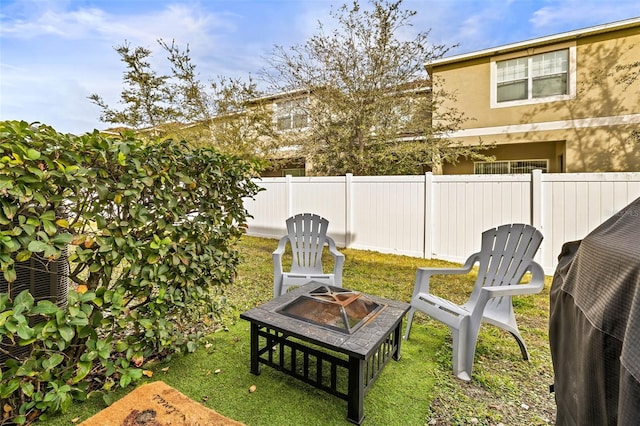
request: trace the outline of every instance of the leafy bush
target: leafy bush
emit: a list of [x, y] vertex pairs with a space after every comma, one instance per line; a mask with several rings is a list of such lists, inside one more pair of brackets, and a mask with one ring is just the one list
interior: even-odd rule
[[[7, 286], [6, 293], [0, 293], [0, 354], [10, 357], [0, 368], [0, 398], [3, 402], [3, 420], [24, 423], [44, 413], [65, 409], [73, 400], [84, 399], [89, 391], [107, 392], [113, 385], [126, 386], [142, 376], [144, 361], [178, 352], [194, 351], [199, 337], [213, 326], [220, 311], [224, 286], [233, 280], [239, 257], [233, 245], [241, 235], [247, 214], [242, 198], [255, 196], [259, 189], [252, 181], [255, 164], [208, 149], [190, 149], [186, 144], [168, 140], [147, 145], [126, 132], [118, 137], [104, 137], [97, 131], [80, 136], [57, 133], [52, 127], [15, 121], [0, 122], [0, 269]], [[10, 287], [21, 271], [14, 262], [24, 262], [36, 255], [52, 262], [68, 247], [71, 287], [66, 308], [47, 300], [35, 300], [27, 291], [14, 295]], [[27, 359], [17, 359], [6, 349], [12, 345], [32, 347]]]

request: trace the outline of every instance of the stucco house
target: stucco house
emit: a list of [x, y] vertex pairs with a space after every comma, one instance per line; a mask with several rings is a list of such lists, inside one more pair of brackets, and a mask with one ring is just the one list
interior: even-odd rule
[[295, 143], [298, 138], [304, 138], [310, 122], [309, 111], [308, 107], [311, 97], [308, 90], [301, 89], [288, 92], [269, 95], [254, 100], [267, 104], [273, 113], [273, 124], [282, 137], [290, 141], [290, 145], [281, 149], [279, 161], [272, 167], [261, 172], [263, 177], [276, 177], [289, 175], [296, 176], [304, 176], [306, 172], [307, 162], [299, 152]]
[[[496, 162], [463, 161], [455, 165], [445, 165], [444, 174], [503, 173], [520, 173], [538, 169], [549, 172], [581, 172], [640, 171], [640, 17], [625, 20], [444, 58], [425, 64], [432, 81], [434, 93], [442, 89], [456, 93], [456, 107], [471, 118], [457, 131], [449, 136], [466, 144], [496, 143], [491, 152]], [[432, 119], [438, 120], [437, 111]]]
[[[309, 137], [312, 124], [314, 111], [313, 107], [315, 99], [313, 90], [299, 89], [287, 92], [277, 93], [253, 100], [267, 106], [271, 111], [273, 115], [272, 119], [274, 127], [279, 133], [282, 146], [278, 155], [274, 160], [272, 167], [261, 172], [262, 177], [277, 177], [289, 175], [296, 176], [304, 176], [314, 167], [309, 158], [305, 158], [299, 147], [299, 142]], [[429, 97], [431, 92], [430, 81], [423, 79], [418, 79], [402, 86], [397, 86], [385, 93], [401, 99], [402, 108], [397, 114], [403, 114], [402, 129], [397, 135], [395, 141], [399, 142], [424, 139], [424, 131], [411, 120], [412, 114], [419, 115], [424, 118], [425, 113], [421, 110], [419, 105], [423, 105], [422, 100]]]

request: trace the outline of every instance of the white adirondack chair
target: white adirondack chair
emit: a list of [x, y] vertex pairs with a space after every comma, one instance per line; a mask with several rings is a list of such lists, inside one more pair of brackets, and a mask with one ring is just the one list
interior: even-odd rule
[[[327, 235], [328, 220], [315, 214], [301, 213], [287, 219], [286, 223], [288, 234], [280, 239], [277, 249], [272, 254], [274, 270], [274, 297], [284, 294], [289, 287], [300, 286], [312, 281], [317, 281], [331, 286], [342, 287], [342, 271], [344, 263], [344, 255], [337, 250], [334, 240]], [[334, 260], [334, 268], [332, 273], [324, 273], [322, 263], [322, 253], [326, 244]], [[282, 259], [287, 243], [291, 244], [292, 254], [292, 263], [290, 272], [283, 272]]]
[[[418, 268], [415, 281], [415, 285], [404, 338], [408, 339], [414, 314], [418, 310], [447, 325], [451, 329], [453, 340], [453, 374], [465, 381], [470, 381], [476, 345], [481, 322], [492, 324], [511, 333], [519, 344], [523, 358], [528, 361], [529, 356], [525, 343], [518, 330], [512, 304], [511, 297], [516, 295], [540, 293], [544, 286], [544, 270], [533, 258], [543, 238], [542, 234], [532, 226], [521, 224], [508, 224], [483, 232], [481, 250], [470, 256], [461, 268]], [[429, 282], [431, 276], [437, 274], [465, 274], [470, 272], [475, 263], [478, 263], [478, 276], [469, 299], [464, 305], [458, 305], [430, 293]], [[525, 272], [531, 272], [531, 280], [525, 284], [519, 284]]]

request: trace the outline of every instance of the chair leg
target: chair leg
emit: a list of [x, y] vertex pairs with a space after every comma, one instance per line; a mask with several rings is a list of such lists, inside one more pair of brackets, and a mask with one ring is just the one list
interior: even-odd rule
[[466, 344], [464, 355], [464, 375], [459, 377], [464, 380], [470, 381], [472, 373], [475, 354], [481, 321], [473, 322], [471, 317], [467, 317], [468, 322], [467, 329], [467, 335], [465, 339], [465, 346]]
[[520, 334], [514, 314], [511, 311], [506, 320], [496, 320], [494, 317], [487, 321], [487, 322], [496, 326], [510, 333], [516, 340], [520, 348], [522, 356], [524, 360], [529, 360], [529, 356], [527, 348], [523, 338]]
[[415, 308], [411, 307], [409, 311], [407, 318], [407, 323], [405, 331], [404, 340], [408, 340], [413, 319], [413, 317], [415, 313]]
[[519, 346], [524, 360], [529, 360], [529, 356], [527, 348], [525, 343], [523, 339], [519, 333], [517, 332], [509, 331], [516, 340]]
[[478, 334], [479, 327], [474, 327], [468, 316], [461, 319], [458, 329], [451, 328], [453, 341], [453, 373], [460, 379], [466, 381], [470, 381], [472, 372], [475, 350]]

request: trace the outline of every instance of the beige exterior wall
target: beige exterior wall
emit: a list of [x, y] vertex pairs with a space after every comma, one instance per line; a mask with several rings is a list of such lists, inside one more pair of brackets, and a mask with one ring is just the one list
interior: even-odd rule
[[[564, 151], [564, 141], [552, 141], [550, 142], [528, 143], [518, 143], [501, 145], [497, 145], [495, 149], [487, 151], [486, 154], [495, 156], [497, 160], [548, 160], [548, 172], [556, 173], [563, 172], [562, 168], [564, 160], [559, 158]], [[445, 164], [443, 168], [443, 173], [447, 175], [458, 174], [474, 174], [474, 162], [470, 160], [463, 160], [455, 165]]]
[[[453, 137], [467, 144], [476, 145], [481, 138], [484, 143], [494, 143], [498, 145], [492, 152], [498, 160], [529, 159], [548, 159], [550, 172], [640, 171], [640, 142], [631, 137], [633, 131], [640, 131], [640, 76], [630, 85], [620, 80], [629, 73], [618, 67], [635, 63], [634, 72], [640, 71], [640, 21], [627, 28], [580, 34], [555, 40], [546, 39], [538, 45], [524, 43], [502, 52], [488, 52], [483, 56], [461, 56], [461, 60], [434, 64], [429, 70], [434, 80], [434, 93], [441, 89], [456, 93], [456, 102], [448, 105], [463, 111], [471, 119]], [[567, 47], [575, 66], [575, 74], [569, 76], [573, 88], [567, 99], [501, 107], [500, 103], [491, 103], [491, 72], [492, 62], [556, 50]], [[473, 173], [473, 163], [467, 161], [454, 166], [445, 166], [444, 173]]]

